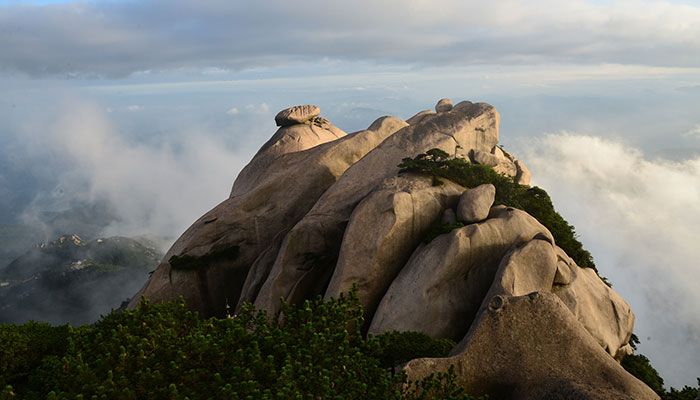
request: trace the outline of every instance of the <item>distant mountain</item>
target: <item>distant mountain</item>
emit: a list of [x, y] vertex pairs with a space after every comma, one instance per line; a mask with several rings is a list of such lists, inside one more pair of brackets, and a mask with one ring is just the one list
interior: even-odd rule
[[148, 273], [157, 266], [162, 256], [153, 246], [144, 245], [142, 241], [121, 237], [114, 237], [85, 241], [79, 235], [64, 235], [54, 241], [38, 244], [0, 270], [0, 322], [11, 323], [20, 323], [31, 319], [59, 324], [65, 323], [78, 324], [94, 322], [101, 315], [120, 306], [121, 302], [138, 290], [148, 278]]
[[0, 225], [0, 271], [16, 258], [23, 254], [36, 243], [48, 241], [63, 235], [77, 234], [86, 240], [91, 240], [97, 238], [107, 225], [117, 220], [116, 216], [109, 204], [103, 201], [84, 204], [75, 204], [71, 207], [60, 211], [45, 211], [30, 213], [26, 212], [22, 218], [16, 217], [13, 223], [8, 225]]

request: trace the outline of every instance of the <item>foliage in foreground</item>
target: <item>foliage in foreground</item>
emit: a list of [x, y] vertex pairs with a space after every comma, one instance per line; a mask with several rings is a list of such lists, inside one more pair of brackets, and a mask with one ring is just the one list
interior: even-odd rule
[[404, 158], [399, 167], [401, 172], [413, 172], [433, 175], [433, 185], [443, 184], [438, 178], [444, 178], [468, 188], [473, 188], [483, 184], [490, 183], [494, 185], [496, 189], [495, 205], [505, 205], [523, 210], [535, 218], [551, 232], [558, 246], [562, 248], [580, 267], [596, 269], [592, 256], [582, 245], [576, 237], [575, 229], [559, 214], [555, 210], [548, 194], [542, 189], [538, 187], [531, 187], [517, 184], [513, 178], [499, 174], [490, 167], [476, 164], [472, 164], [461, 158], [450, 158], [445, 151], [438, 149], [432, 149], [424, 154], [420, 154], [414, 158]]
[[[451, 347], [450, 343], [431, 339], [415, 333], [402, 334], [396, 332], [363, 340], [359, 329], [362, 325], [362, 313], [355, 291], [336, 299], [309, 301], [298, 307], [283, 304], [284, 324], [271, 321], [264, 312], [248, 305], [234, 318], [201, 320], [197, 314], [186, 310], [184, 301], [156, 304], [143, 300], [139, 309], [106, 315], [93, 326], [73, 327], [31, 323], [20, 326], [0, 325], [0, 338], [3, 342], [0, 369], [0, 399], [74, 399], [78, 398], [135, 399], [235, 399], [239, 398], [312, 399], [384, 398], [389, 399], [470, 398], [456, 383], [454, 370], [431, 376], [419, 382], [408, 382], [404, 374], [390, 375], [385, 367], [395, 361], [422, 356], [445, 356]], [[415, 348], [424, 353], [411, 352]]]

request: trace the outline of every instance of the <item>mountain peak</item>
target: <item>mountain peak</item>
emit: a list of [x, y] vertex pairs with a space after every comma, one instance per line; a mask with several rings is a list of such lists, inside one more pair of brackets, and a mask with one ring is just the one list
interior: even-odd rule
[[[315, 106], [295, 106], [277, 114], [279, 129], [240, 173], [233, 186], [230, 197], [200, 218], [176, 241], [150, 279], [129, 305], [136, 308], [141, 294], [155, 301], [171, 301], [183, 295], [189, 306], [205, 315], [225, 316], [227, 302], [253, 303], [275, 317], [280, 309], [280, 297], [290, 304], [302, 304], [306, 299], [336, 297], [356, 286], [365, 317], [364, 330], [378, 335], [386, 331], [421, 331], [435, 338], [448, 338], [458, 342], [447, 359], [412, 360], [407, 370], [412, 380], [446, 368], [450, 363], [460, 365], [458, 380], [473, 396], [490, 393], [505, 398], [529, 399], [551, 397], [653, 399], [654, 393], [628, 373], [616, 362], [632, 351], [629, 343], [635, 317], [627, 303], [598, 276], [591, 257], [576, 239], [571, 226], [556, 213], [547, 194], [540, 188], [528, 186], [530, 174], [523, 162], [498, 146], [500, 113], [490, 104], [440, 99], [434, 110], [423, 110], [405, 121], [387, 116], [374, 121], [368, 129], [347, 134], [327, 123], [314, 124], [321, 111]], [[556, 353], [568, 337], [582, 343], [570, 346], [574, 353]], [[486, 360], [496, 364], [487, 368], [470, 368]], [[505, 373], [514, 366], [523, 373]]]

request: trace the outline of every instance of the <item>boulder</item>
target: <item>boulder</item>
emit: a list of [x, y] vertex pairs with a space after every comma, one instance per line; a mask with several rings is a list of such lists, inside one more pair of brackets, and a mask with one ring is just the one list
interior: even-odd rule
[[314, 105], [301, 105], [288, 108], [281, 111], [275, 116], [275, 121], [277, 125], [282, 127], [295, 125], [298, 124], [309, 124], [312, 120], [312, 119], [320, 114], [320, 108]]
[[498, 165], [502, 160], [496, 155], [486, 151], [475, 150], [471, 152], [471, 159], [474, 163], [487, 166], [494, 167]]
[[449, 210], [456, 204], [460, 194], [464, 188], [449, 181], [442, 185], [433, 186], [431, 178], [424, 175], [404, 174], [386, 179], [381, 185], [360, 202], [353, 212], [343, 237], [336, 267], [325, 294], [325, 298], [336, 297], [352, 288], [353, 283], [358, 283], [358, 295], [362, 304], [366, 321], [370, 321], [379, 302], [391, 283], [404, 265], [417, 245], [422, 241], [427, 230], [442, 213], [445, 208]]
[[560, 280], [568, 274], [568, 284], [554, 284], [551, 291], [563, 301], [583, 326], [610, 355], [617, 356], [620, 351], [624, 352], [629, 351], [625, 348], [633, 331], [634, 321], [634, 315], [629, 305], [614, 291], [604, 283], [593, 269], [578, 267], [572, 259], [559, 247], [554, 248], [558, 260], [557, 269]]
[[453, 104], [451, 99], [447, 98], [444, 98], [439, 100], [435, 107], [435, 110], [437, 113], [446, 112], [450, 111], [453, 107]]
[[531, 174], [529, 170], [522, 161], [516, 159], [515, 164], [517, 170], [516, 177], [516, 182], [522, 185], [529, 185], [531, 176]]
[[456, 218], [466, 224], [470, 224], [476, 222], [486, 219], [493, 204], [496, 192], [495, 186], [491, 184], [484, 184], [475, 188], [465, 190], [460, 197], [456, 211]]
[[485, 221], [466, 226], [437, 237], [426, 245], [418, 247], [389, 288], [380, 303], [369, 328], [370, 333], [381, 334], [387, 331], [420, 331], [436, 338], [448, 338], [458, 341], [464, 337], [494, 279], [500, 262], [510, 248], [526, 242], [539, 234], [552, 238], [547, 229], [531, 216], [520, 210], [497, 205]]
[[584, 399], [635, 400], [658, 399], [657, 395], [647, 386], [624, 370], [581, 326], [575, 317], [557, 296], [548, 292], [534, 292], [523, 296], [496, 296], [487, 300], [490, 306], [481, 313], [464, 341], [465, 345], [458, 353], [446, 358], [420, 358], [409, 361], [404, 368], [410, 379], [417, 380], [439, 371], [446, 371], [454, 363], [457, 374], [457, 383], [464, 386], [467, 393], [473, 396], [487, 395], [491, 398], [508, 400], [553, 399]]
[[[574, 316], [595, 340], [612, 356], [617, 357], [628, 351], [626, 347], [632, 333], [634, 316], [629, 306], [599, 278], [594, 270], [580, 268], [567, 256], [563, 250], [554, 244], [549, 236], [537, 235], [530, 241], [513, 247], [501, 261], [492, 284], [480, 307], [480, 313], [489, 307], [488, 300], [498, 296], [519, 296], [534, 292], [552, 292], [560, 298]], [[457, 352], [465, 343], [459, 343], [455, 348]]]

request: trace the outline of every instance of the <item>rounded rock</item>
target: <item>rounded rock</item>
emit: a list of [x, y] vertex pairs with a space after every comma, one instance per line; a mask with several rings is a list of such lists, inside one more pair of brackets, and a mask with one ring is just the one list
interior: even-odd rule
[[447, 98], [442, 98], [444, 99], [440, 99], [435, 107], [436, 112], [438, 113], [450, 111], [453, 108], [453, 104], [451, 99]]
[[301, 105], [288, 108], [281, 111], [276, 115], [275, 119], [276, 125], [282, 127], [300, 124], [308, 124], [316, 117], [320, 114], [320, 107], [313, 105]]

